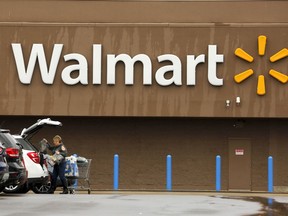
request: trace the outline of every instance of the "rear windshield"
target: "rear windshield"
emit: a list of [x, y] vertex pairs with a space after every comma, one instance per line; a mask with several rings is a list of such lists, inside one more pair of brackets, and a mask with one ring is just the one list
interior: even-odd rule
[[17, 142], [14, 138], [10, 133], [0, 133], [0, 142], [6, 147], [18, 147]]
[[27, 150], [38, 151], [35, 146], [32, 145], [32, 144], [25, 140], [24, 139], [16, 138], [17, 142], [23, 147], [23, 149]]

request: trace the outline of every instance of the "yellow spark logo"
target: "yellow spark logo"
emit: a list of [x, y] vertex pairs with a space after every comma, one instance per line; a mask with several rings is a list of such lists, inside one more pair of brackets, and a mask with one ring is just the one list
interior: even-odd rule
[[[252, 69], [249, 69], [245, 71], [238, 74], [234, 76], [234, 79], [236, 83], [240, 83], [248, 78], [255, 73]], [[268, 74], [277, 80], [282, 83], [286, 83], [288, 80], [288, 76], [282, 73], [275, 70], [271, 69]], [[262, 35], [258, 37], [258, 53], [260, 56], [264, 56], [266, 47], [266, 43], [267, 39], [266, 36]], [[238, 47], [235, 51], [235, 55], [244, 60], [248, 62], [253, 62], [254, 58], [242, 49]], [[258, 95], [265, 95], [266, 91], [265, 84], [265, 78], [263, 75], [259, 75], [258, 77], [257, 92]], [[270, 62], [275, 62], [288, 56], [288, 49], [284, 48], [272, 56], [270, 58]]]

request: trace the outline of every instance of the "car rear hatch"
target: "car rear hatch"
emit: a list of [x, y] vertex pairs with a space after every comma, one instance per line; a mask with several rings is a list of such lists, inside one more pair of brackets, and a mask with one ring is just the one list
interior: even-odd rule
[[[31, 138], [41, 129], [48, 126], [57, 127], [62, 126], [62, 123], [59, 121], [55, 121], [50, 119], [50, 118], [46, 118], [44, 119], [40, 119], [35, 123], [29, 127], [23, 129], [20, 135], [13, 135], [25, 150], [29, 150], [33, 151], [39, 155], [40, 161], [40, 166], [44, 168], [45, 161], [40, 149], [40, 153], [38, 150], [30, 141]], [[35, 160], [37, 155], [35, 154], [31, 154], [32, 158], [30, 157], [31, 160]], [[22, 140], [21, 138], [22, 136]]]
[[35, 123], [29, 127], [23, 129], [20, 135], [25, 139], [31, 139], [42, 127], [47, 126], [62, 126], [62, 123], [58, 121], [54, 121], [49, 118], [45, 118], [47, 119], [40, 119]]

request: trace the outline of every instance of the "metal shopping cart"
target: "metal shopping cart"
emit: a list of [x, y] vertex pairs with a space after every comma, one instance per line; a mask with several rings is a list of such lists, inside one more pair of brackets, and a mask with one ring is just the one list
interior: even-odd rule
[[91, 193], [90, 182], [89, 178], [90, 174], [90, 168], [92, 159], [86, 159], [83, 161], [78, 161], [77, 159], [78, 175], [72, 176], [66, 176], [67, 180], [73, 182], [73, 184], [69, 185], [68, 188], [70, 192], [71, 193], [75, 193], [75, 191], [79, 190], [87, 190], [89, 195]]

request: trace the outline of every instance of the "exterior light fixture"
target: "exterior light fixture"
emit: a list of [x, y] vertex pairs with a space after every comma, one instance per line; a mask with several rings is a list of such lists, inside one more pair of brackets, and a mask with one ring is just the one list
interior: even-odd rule
[[230, 105], [230, 100], [226, 100], [226, 107], [229, 107]]
[[236, 97], [236, 105], [240, 105], [241, 102], [240, 97]]

